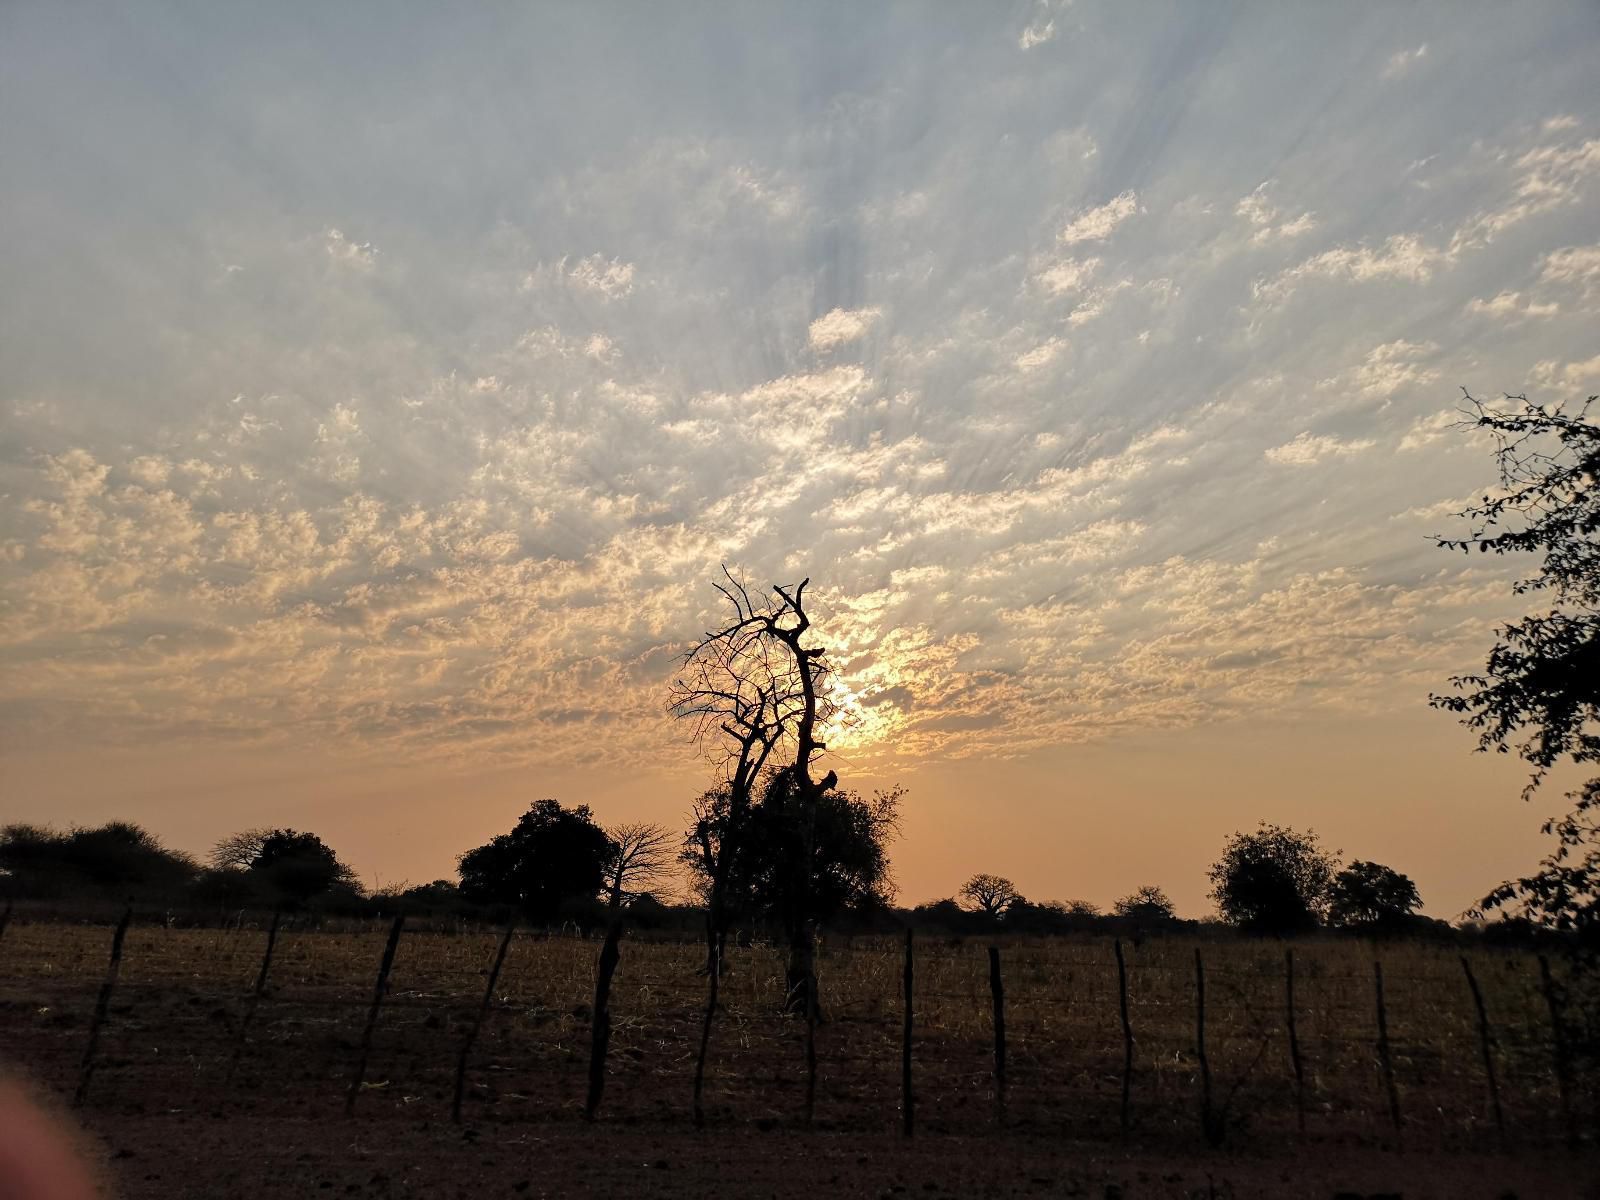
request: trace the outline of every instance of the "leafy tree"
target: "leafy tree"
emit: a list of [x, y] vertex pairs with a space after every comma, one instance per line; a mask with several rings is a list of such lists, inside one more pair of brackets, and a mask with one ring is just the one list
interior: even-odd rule
[[1334, 876], [1329, 891], [1328, 917], [1331, 924], [1342, 927], [1392, 926], [1404, 923], [1422, 904], [1413, 880], [1393, 869], [1377, 863], [1357, 860]]
[[155, 836], [134, 823], [115, 821], [96, 827], [79, 827], [63, 833], [32, 825], [14, 824], [0, 829], [0, 869], [11, 876], [11, 887], [20, 895], [34, 896], [113, 895], [119, 899], [129, 895], [149, 897], [171, 893], [192, 881], [198, 866], [188, 855], [164, 847]]
[[[1466, 395], [1470, 423], [1493, 436], [1500, 488], [1460, 514], [1474, 524], [1469, 537], [1434, 539], [1442, 548], [1499, 555], [1542, 555], [1537, 572], [1512, 584], [1514, 594], [1541, 597], [1546, 606], [1500, 628], [1483, 673], [1453, 677], [1454, 693], [1430, 697], [1433, 706], [1460, 714], [1464, 724], [1478, 732], [1480, 750], [1519, 754], [1533, 769], [1523, 797], [1530, 797], [1557, 762], [1600, 762], [1600, 486], [1600, 427], [1590, 417], [1594, 395], [1574, 414], [1530, 402], [1523, 396], [1507, 396], [1508, 409], [1492, 408]], [[1600, 778], [1569, 794], [1572, 810], [1542, 827], [1557, 843], [1535, 874], [1503, 884], [1483, 900], [1484, 908], [1509, 908], [1541, 925], [1578, 934], [1585, 944], [1600, 948]]]
[[512, 905], [532, 922], [546, 922], [557, 916], [565, 902], [576, 899], [596, 897], [606, 879], [606, 869], [617, 853], [617, 846], [595, 822], [587, 805], [568, 810], [553, 798], [535, 802], [509, 833], [497, 836], [484, 845], [461, 854], [459, 861], [462, 894], [471, 902]]
[[1276, 934], [1292, 933], [1315, 927], [1327, 911], [1329, 887], [1338, 868], [1337, 853], [1324, 851], [1316, 834], [1262, 822], [1254, 833], [1235, 833], [1225, 845], [1222, 856], [1208, 872], [1214, 886], [1210, 894], [1224, 919], [1253, 932]]
[[1171, 900], [1158, 886], [1144, 885], [1113, 903], [1113, 911], [1116, 916], [1144, 924], [1153, 924], [1175, 920], [1175, 909]]
[[[242, 871], [244, 883], [269, 903], [296, 908], [335, 891], [355, 894], [360, 889], [356, 875], [321, 838], [312, 833], [286, 828], [253, 828], [223, 838], [214, 847], [209, 861], [217, 872]], [[224, 895], [226, 891], [214, 880], [208, 890]]]
[[887, 905], [895, 893], [887, 850], [898, 828], [898, 804], [905, 791], [898, 787], [864, 798], [853, 791], [831, 787], [815, 806], [814, 814], [801, 806], [791, 772], [786, 768], [768, 775], [758, 801], [748, 810], [738, 830], [726, 789], [714, 789], [701, 797], [680, 859], [690, 872], [692, 885], [703, 891], [709, 886], [709, 872], [724, 845], [738, 845], [724, 876], [731, 910], [750, 919], [771, 922], [786, 933], [828, 922], [848, 911]]
[[1010, 880], [992, 874], [980, 873], [970, 878], [960, 889], [959, 895], [987, 917], [998, 921], [1014, 905], [1024, 900]]

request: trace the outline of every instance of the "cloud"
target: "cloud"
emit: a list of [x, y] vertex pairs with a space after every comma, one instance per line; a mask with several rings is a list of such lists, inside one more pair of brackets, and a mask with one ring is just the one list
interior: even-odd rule
[[1566, 286], [1580, 289], [1586, 297], [1600, 287], [1600, 243], [1592, 245], [1567, 247], [1548, 253], [1543, 262], [1540, 277], [1540, 284]]
[[1428, 51], [1428, 43], [1422, 43], [1414, 49], [1396, 52], [1386, 62], [1381, 75], [1386, 79], [1394, 79], [1407, 74], [1426, 58]]
[[1283, 303], [1302, 281], [1318, 279], [1363, 283], [1379, 280], [1395, 280], [1417, 283], [1427, 282], [1438, 267], [1450, 260], [1446, 253], [1428, 245], [1419, 236], [1402, 234], [1389, 237], [1381, 245], [1360, 244], [1334, 247], [1306, 259], [1269, 280], [1258, 280], [1251, 286], [1254, 297], [1273, 303]]
[[1050, 295], [1060, 295], [1081, 289], [1093, 278], [1102, 263], [1098, 256], [1081, 260], [1069, 258], [1058, 260], [1034, 276], [1035, 281]]
[[1403, 452], [1416, 451], [1429, 447], [1447, 436], [1465, 420], [1463, 413], [1454, 409], [1441, 411], [1416, 419], [1399, 443], [1398, 449]]
[[1058, 235], [1057, 240], [1063, 245], [1074, 245], [1089, 241], [1101, 241], [1110, 237], [1118, 227], [1138, 211], [1138, 199], [1135, 191], [1130, 190], [1121, 193], [1103, 205], [1079, 210]]
[[379, 251], [369, 242], [357, 242], [349, 238], [338, 228], [329, 228], [324, 234], [326, 251], [333, 261], [351, 267], [361, 269], [369, 269], [375, 265]]
[[1031, 22], [1021, 33], [1018, 43], [1020, 49], [1027, 51], [1052, 40], [1056, 35], [1056, 27], [1053, 19]]
[[561, 262], [561, 266], [572, 283], [581, 288], [599, 293], [612, 300], [629, 295], [634, 289], [635, 264], [595, 254], [578, 260], [568, 268], [564, 258]]
[[1366, 356], [1361, 366], [1353, 372], [1352, 381], [1365, 397], [1386, 399], [1403, 389], [1420, 389], [1435, 383], [1441, 376], [1437, 369], [1421, 365], [1422, 361], [1436, 354], [1440, 348], [1434, 343], [1417, 344], [1402, 339], [1376, 346]]
[[808, 332], [808, 345], [814, 350], [826, 352], [861, 339], [878, 320], [881, 316], [881, 310], [875, 307], [850, 310], [835, 308], [811, 322]]
[[1315, 436], [1303, 431], [1289, 442], [1266, 450], [1263, 455], [1270, 462], [1281, 465], [1300, 466], [1311, 465], [1331, 457], [1341, 457], [1359, 454], [1377, 444], [1372, 440], [1342, 440], [1333, 436]]
[[1238, 201], [1234, 213], [1245, 218], [1254, 228], [1252, 243], [1259, 246], [1275, 240], [1296, 238], [1315, 229], [1318, 223], [1313, 212], [1306, 211], [1287, 221], [1279, 221], [1280, 211], [1268, 198], [1268, 193], [1276, 181], [1268, 179], [1249, 194]]
[[1532, 318], [1542, 318], [1554, 316], [1559, 312], [1559, 306], [1556, 302], [1538, 303], [1516, 291], [1502, 291], [1490, 299], [1474, 298], [1467, 305], [1465, 310], [1468, 314], [1485, 316], [1504, 322], [1509, 322]]

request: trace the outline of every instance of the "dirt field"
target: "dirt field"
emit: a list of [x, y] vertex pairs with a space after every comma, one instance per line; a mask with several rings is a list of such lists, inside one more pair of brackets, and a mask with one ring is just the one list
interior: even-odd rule
[[[595, 941], [518, 937], [471, 1064], [464, 1125], [449, 1123], [457, 1048], [484, 988], [493, 934], [407, 933], [402, 940], [355, 1117], [342, 1113], [384, 938], [383, 931], [282, 933], [268, 989], [241, 1049], [238, 1027], [266, 940], [261, 930], [183, 930], [134, 926], [81, 1117], [123, 1196], [702, 1194], [713, 1179], [727, 1195], [1213, 1195], [1600, 1196], [1596, 1159], [1567, 1152], [1536, 964], [1514, 953], [1473, 956], [1491, 1018], [1507, 1149], [1492, 1117], [1472, 999], [1454, 950], [1316, 942], [1296, 949], [1296, 1021], [1305, 1070], [1305, 1134], [1300, 1134], [1286, 1032], [1283, 950], [1271, 943], [1205, 943], [1208, 1046], [1215, 1106], [1225, 1112], [1226, 1145], [1212, 1150], [1201, 1137], [1193, 942], [1154, 940], [1128, 947], [1130, 1020], [1136, 1036], [1128, 1134], [1120, 1129], [1123, 1045], [1111, 945], [1091, 940], [1004, 946], [1009, 1083], [1004, 1129], [996, 1123], [987, 960], [982, 945], [918, 944], [915, 1052], [916, 1138], [900, 1137], [900, 956], [892, 942], [832, 943], [818, 967], [827, 1020], [818, 1035], [819, 1081], [814, 1126], [801, 1129], [802, 1026], [777, 1015], [783, 963], [768, 947], [739, 952], [727, 984], [708, 1080], [708, 1130], [689, 1124], [689, 1088], [703, 987], [695, 946], [626, 942], [613, 998], [615, 1028], [604, 1109], [596, 1127], [582, 1122]], [[0, 1054], [46, 1095], [73, 1094], [112, 932], [107, 927], [14, 923], [0, 946]], [[1384, 958], [1388, 1025], [1402, 1127], [1397, 1138], [1377, 1057], [1373, 954]]]

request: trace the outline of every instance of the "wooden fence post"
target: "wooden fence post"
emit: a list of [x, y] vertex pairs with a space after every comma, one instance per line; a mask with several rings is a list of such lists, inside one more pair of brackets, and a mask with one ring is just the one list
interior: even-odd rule
[[1212, 1110], [1212, 1081], [1205, 1041], [1205, 977], [1201, 950], [1197, 947], [1194, 952], [1196, 991], [1196, 1050], [1201, 1082], [1201, 1129], [1208, 1143], [1213, 1146], [1219, 1145], [1222, 1139], [1222, 1129]]
[[95, 1057], [100, 1035], [119, 974], [125, 938], [132, 918], [131, 902], [123, 913], [114, 931], [106, 976], [97, 997], [80, 1070], [80, 1077], [72, 1102], [73, 1109], [82, 1107], [86, 1099], [95, 1065]]
[[361, 1041], [358, 1058], [347, 1093], [345, 1109], [347, 1116], [353, 1116], [357, 1098], [361, 1089], [369, 1059], [372, 1039], [405, 919], [403, 911], [394, 918], [381, 961], [372, 999]]
[[225, 1078], [225, 1083], [231, 1081], [247, 1041], [247, 1034], [266, 988], [281, 918], [281, 910], [275, 910], [269, 928], [263, 956], [255, 983], [242, 1017], [234, 1051]]
[[1381, 961], [1374, 960], [1375, 1000], [1378, 1036], [1377, 1048], [1382, 1076], [1386, 1091], [1391, 1120], [1398, 1142], [1402, 1134], [1402, 1122], [1398, 1092], [1394, 1077], [1391, 1050], [1389, 1041], [1384, 990], [1384, 981]]
[[507, 922], [490, 969], [484, 994], [477, 1012], [464, 1037], [458, 1056], [452, 1107], [452, 1123], [460, 1124], [464, 1097], [466, 1073], [472, 1049], [490, 1010], [500, 974], [516, 927], [516, 917], [512, 916]]
[[722, 944], [714, 932], [709, 936], [707, 1001], [703, 1016], [700, 1040], [693, 1082], [693, 1123], [699, 1129], [704, 1126], [703, 1095], [703, 1083], [713, 1023], [718, 1003], [720, 982], [722, 970]]
[[13, 910], [13, 898], [8, 896], [3, 911], [0, 911], [0, 941], [3, 941], [5, 933], [9, 925]]
[[623, 928], [622, 918], [619, 914], [612, 919], [598, 960], [594, 1001], [591, 1017], [591, 1040], [588, 1089], [585, 1107], [585, 1120], [593, 1122], [604, 1091], [605, 1067], [611, 1029], [609, 1013], [609, 996], [611, 984], [620, 956], [619, 944]]
[[914, 1131], [914, 1098], [912, 1081], [913, 999], [914, 978], [913, 931], [908, 927], [906, 931], [903, 976], [903, 1024], [902, 1047], [902, 1124], [903, 1136], [911, 1138]]
[[1477, 1016], [1481, 1052], [1498, 1138], [1504, 1147], [1506, 1132], [1495, 1067], [1493, 1050], [1494, 1040], [1484, 999], [1467, 956], [1461, 955], [1460, 961], [1473, 998]]
[[1303, 1062], [1298, 1039], [1296, 1020], [1294, 950], [1288, 947], [1285, 952], [1287, 1036], [1291, 1063], [1295, 1080], [1297, 1124], [1299, 1132], [1303, 1135], [1305, 1131], [1304, 1080]]
[[1134, 1049], [1134, 1040], [1129, 1013], [1126, 965], [1121, 941], [1118, 937], [1114, 942], [1114, 950], [1118, 974], [1119, 1006], [1124, 1043], [1124, 1060], [1122, 1080], [1120, 1119], [1122, 1129], [1125, 1134], [1130, 1128], [1130, 1094]]
[[995, 1118], [997, 1126], [1004, 1128], [1006, 1117], [1007, 1092], [1005, 1004], [999, 947], [991, 944], [988, 949], [989, 977], [993, 1017], [995, 1094]]
[[1575, 1149], [1579, 1145], [1578, 1129], [1571, 1101], [1571, 1077], [1563, 1014], [1547, 957], [1541, 953], [1538, 958], [1542, 989], [1551, 1021], [1552, 1033], [1552, 1050], [1558, 1087], [1559, 1099], [1569, 1147]]

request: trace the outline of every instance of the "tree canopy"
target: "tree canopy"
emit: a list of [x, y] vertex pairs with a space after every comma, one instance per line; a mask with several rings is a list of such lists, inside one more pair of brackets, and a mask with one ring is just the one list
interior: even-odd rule
[[[1590, 417], [1596, 395], [1574, 413], [1530, 402], [1523, 396], [1506, 396], [1507, 409], [1492, 408], [1467, 395], [1471, 425], [1492, 435], [1500, 486], [1460, 514], [1473, 523], [1468, 537], [1435, 539], [1440, 547], [1465, 552], [1540, 555], [1537, 571], [1512, 584], [1514, 594], [1540, 597], [1541, 609], [1499, 628], [1483, 672], [1452, 677], [1453, 693], [1432, 696], [1434, 706], [1459, 714], [1464, 724], [1478, 732], [1479, 750], [1519, 754], [1533, 769], [1523, 797], [1530, 796], [1559, 761], [1583, 764], [1600, 761], [1600, 486], [1600, 427]], [[1572, 810], [1543, 824], [1545, 833], [1555, 835], [1556, 846], [1533, 875], [1501, 885], [1483, 900], [1484, 908], [1512, 907], [1536, 923], [1600, 941], [1600, 778], [1569, 794]]]
[[1338, 866], [1337, 853], [1324, 851], [1316, 834], [1262, 822], [1254, 833], [1235, 833], [1226, 843], [1221, 857], [1208, 872], [1213, 884], [1211, 895], [1224, 919], [1253, 932], [1279, 934], [1296, 932], [1316, 926], [1326, 914], [1329, 889]]
[[530, 921], [543, 922], [556, 918], [567, 901], [595, 897], [606, 880], [607, 867], [614, 859], [619, 848], [595, 822], [588, 805], [567, 809], [554, 799], [541, 799], [530, 806], [511, 831], [461, 855], [459, 862], [462, 894], [471, 902], [514, 906]]
[[1356, 860], [1333, 876], [1329, 891], [1328, 919], [1331, 924], [1343, 927], [1375, 927], [1394, 926], [1405, 922], [1422, 904], [1413, 880], [1393, 869], [1375, 862]]
[[124, 898], [131, 895], [153, 895], [173, 891], [193, 880], [198, 866], [187, 854], [165, 848], [154, 835], [134, 823], [115, 821], [96, 827], [79, 827], [63, 833], [36, 826], [15, 823], [0, 829], [0, 869], [9, 875], [16, 894], [43, 897], [87, 892]]
[[990, 918], [998, 919], [1024, 899], [1009, 879], [992, 874], [980, 873], [971, 877], [960, 890], [960, 896], [970, 904]]

